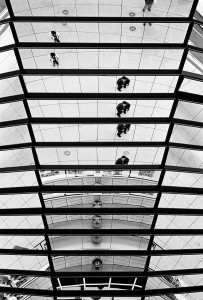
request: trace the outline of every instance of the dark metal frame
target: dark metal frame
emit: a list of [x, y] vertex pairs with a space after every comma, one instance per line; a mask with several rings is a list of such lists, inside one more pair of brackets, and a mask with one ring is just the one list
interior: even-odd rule
[[[150, 270], [150, 260], [152, 256], [181, 255], [203, 255], [203, 249], [153, 250], [154, 237], [161, 235], [203, 235], [203, 229], [156, 229], [156, 222], [159, 215], [172, 215], [185, 216], [194, 215], [203, 216], [203, 210], [195, 209], [159, 208], [159, 203], [163, 193], [203, 195], [203, 188], [188, 188], [172, 186], [163, 186], [164, 177], [167, 171], [195, 173], [203, 174], [203, 169], [190, 167], [168, 166], [166, 163], [169, 151], [172, 147], [181, 149], [203, 151], [203, 146], [174, 143], [170, 142], [172, 134], [175, 125], [190, 126], [203, 129], [203, 123], [189, 120], [183, 120], [175, 118], [175, 114], [178, 104], [182, 101], [192, 103], [203, 104], [203, 96], [179, 91], [184, 78], [203, 82], [203, 75], [182, 71], [189, 51], [203, 52], [199, 47], [188, 45], [189, 40], [194, 24], [203, 25], [203, 21], [193, 19], [198, 1], [194, 0], [189, 17], [185, 18], [161, 18], [103, 17], [44, 17], [14, 16], [10, 0], [6, 0], [10, 18], [0, 21], [0, 24], [9, 24], [15, 43], [0, 48], [0, 53], [6, 51], [13, 50], [20, 70], [0, 74], [0, 79], [18, 76], [24, 94], [0, 98], [0, 104], [22, 101], [26, 114], [26, 119], [6, 121], [0, 123], [0, 128], [15, 126], [26, 125], [31, 139], [29, 143], [6, 145], [0, 146], [0, 150], [4, 151], [13, 149], [30, 148], [34, 159], [34, 165], [4, 168], [0, 168], [0, 173], [6, 172], [35, 171], [38, 186], [1, 188], [0, 194], [10, 194], [37, 193], [39, 197], [41, 208], [32, 208], [0, 209], [0, 216], [37, 215], [42, 216], [44, 229], [0, 229], [0, 235], [29, 235], [44, 236], [48, 250], [0, 249], [0, 255], [32, 255], [47, 256], [51, 270], [45, 271], [13, 270], [1, 270], [1, 274], [9, 274], [36, 277], [50, 277], [52, 282], [53, 290], [41, 290], [21, 288], [1, 287], [2, 292], [18, 294], [47, 296], [56, 299], [61, 296], [77, 297], [88, 296], [139, 297], [143, 300], [146, 296], [202, 292], [203, 286], [148, 290], [146, 289], [147, 279], [153, 277], [174, 276], [192, 274], [203, 274], [203, 269], [189, 269], [156, 271]], [[64, 22], [110, 23], [138, 23], [142, 22], [163, 23], [189, 23], [188, 29], [183, 44], [148, 43], [140, 44], [117, 43], [113, 44], [105, 43], [54, 43], [38, 43], [20, 42], [15, 28], [15, 22]], [[178, 70], [134, 70], [124, 69], [114, 70], [110, 69], [90, 70], [62, 69], [58, 70], [24, 69], [19, 49], [47, 49], [52, 48], [69, 49], [171, 49], [184, 50]], [[150, 215], [154, 218], [150, 229], [114, 229], [110, 230], [102, 229], [49, 229], [46, 217], [47, 215], [70, 214], [96, 214], [98, 210], [87, 208], [60, 208], [46, 208], [43, 197], [43, 193], [62, 192], [75, 193], [99, 192], [118, 193], [126, 192], [149, 193], [157, 193], [154, 208], [101, 208], [99, 214], [117, 214]], [[68, 76], [114, 76], [123, 74], [128, 75], [151, 76], [175, 76], [179, 77], [174, 93], [130, 94], [107, 94], [51, 93], [28, 93], [23, 76], [39, 76], [43, 75]], [[133, 99], [144, 100], [172, 100], [173, 104], [169, 117], [165, 118], [124, 118], [120, 119], [114, 118], [36, 118], [32, 117], [29, 106], [29, 100], [38, 99], [43, 100], [56, 99], [76, 99], [129, 100]], [[169, 124], [166, 140], [162, 142], [107, 142], [103, 143], [95, 142], [37, 142], [31, 125], [38, 124], [116, 124], [121, 122], [135, 124]], [[87, 165], [41, 165], [36, 150], [40, 147], [68, 147], [165, 147], [164, 154], [160, 165], [130, 165], [126, 166], [108, 165], [103, 166]], [[42, 184], [40, 170], [68, 170], [154, 170], [160, 172], [160, 177], [157, 185], [131, 186], [47, 186]], [[137, 256], [146, 256], [146, 263], [144, 271], [130, 272], [55, 272], [52, 257], [61, 256], [109, 255], [120, 256], [124, 255]], [[67, 250], [52, 250], [49, 239], [49, 235], [93, 235], [91, 234], [114, 235], [134, 235], [149, 236], [148, 250], [79, 250], [75, 251]], [[89, 291], [85, 290], [77, 291], [59, 291], [54, 280], [60, 278], [106, 277], [143, 277], [145, 281], [143, 287], [140, 291]]]

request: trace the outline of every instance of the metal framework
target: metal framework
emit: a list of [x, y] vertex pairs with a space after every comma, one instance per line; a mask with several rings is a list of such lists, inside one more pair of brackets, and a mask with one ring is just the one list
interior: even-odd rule
[[[15, 23], [44, 23], [59, 22], [82, 23], [111, 23], [132, 23], [132, 17], [99, 17], [15, 16], [10, 0], [6, 0], [9, 18], [0, 21], [0, 25], [7, 24], [10, 28], [14, 43], [0, 47], [0, 54], [6, 51], [14, 51], [18, 66], [18, 70], [11, 71], [0, 74], [0, 81], [9, 78], [18, 78], [22, 89], [22, 94], [0, 97], [0, 105], [22, 102], [26, 114], [24, 118], [5, 121], [0, 122], [0, 130], [4, 128], [26, 126], [28, 130], [30, 138], [29, 142], [0, 145], [0, 152], [24, 149], [31, 149], [34, 161], [34, 165], [0, 167], [0, 176], [4, 173], [34, 172], [36, 178], [37, 186], [28, 186], [6, 187], [0, 188], [0, 196], [31, 194], [38, 195], [40, 207], [28, 208], [0, 208], [0, 217], [11, 216], [42, 216], [43, 228], [0, 228], [0, 236], [36, 236], [44, 239], [47, 248], [30, 250], [25, 248], [11, 249], [0, 247], [0, 255], [39, 257], [46, 257], [49, 265], [46, 270], [10, 269], [0, 269], [0, 275], [22, 276], [26, 278], [50, 278], [52, 289], [38, 289], [25, 286], [16, 287], [0, 286], [0, 293], [29, 296], [38, 296], [40, 300], [49, 297], [55, 299], [86, 299], [82, 297], [110, 297], [116, 299], [123, 297], [143, 300], [147, 297], [172, 295], [203, 292], [203, 286], [192, 286], [151, 289], [147, 288], [148, 279], [195, 275], [203, 275], [203, 268], [152, 270], [151, 261], [152, 257], [203, 255], [203, 249], [156, 249], [155, 244], [155, 238], [161, 236], [184, 236], [203, 235], [203, 228], [189, 229], [163, 229], [157, 228], [157, 221], [159, 216], [203, 216], [203, 209], [195, 208], [166, 208], [160, 207], [161, 198], [166, 194], [187, 195], [203, 195], [203, 187], [189, 187], [167, 186], [163, 183], [167, 173], [171, 172], [193, 174], [203, 174], [203, 168], [169, 165], [167, 161], [170, 149], [175, 149], [187, 151], [203, 151], [203, 145], [180, 143], [171, 141], [172, 134], [175, 126], [183, 126], [203, 129], [203, 121], [181, 119], [176, 117], [177, 106], [181, 102], [202, 105], [203, 99], [202, 95], [179, 91], [184, 79], [188, 79], [203, 82], [203, 75], [183, 71], [189, 52], [203, 53], [203, 49], [197, 45], [189, 45], [190, 40], [194, 26], [202, 27], [203, 21], [194, 17], [197, 6], [199, 0], [194, 0], [189, 16], [184, 18], [170, 17], [133, 17], [133, 23], [169, 23], [188, 24], [187, 32], [183, 43], [67, 43], [63, 42], [54, 44], [54, 49], [157, 49], [182, 50], [183, 52], [179, 66], [175, 69], [80, 69], [24, 69], [20, 49], [48, 49], [53, 48], [53, 43], [32, 42], [20, 42]], [[153, 207], [102, 207], [99, 211], [100, 216], [113, 215], [136, 216], [151, 217], [151, 222], [148, 228], [142, 229], [135, 228], [105, 229], [51, 228], [47, 218], [51, 216], [98, 215], [98, 209], [88, 207], [47, 207], [44, 195], [54, 195], [61, 194], [70, 195], [91, 193], [125, 194], [132, 194], [153, 195]], [[29, 93], [25, 81], [26, 76], [119, 76], [124, 74], [135, 76], [174, 76], [178, 77], [177, 83], [173, 93], [124, 93], [120, 94], [108, 93], [38, 93]], [[61, 100], [138, 100], [158, 100], [165, 101], [169, 100], [173, 102], [169, 117], [154, 117], [146, 118], [142, 117], [106, 118], [63, 117], [59, 118], [51, 117], [33, 117], [29, 105], [29, 100], [53, 100], [57, 98]], [[168, 125], [167, 135], [164, 141], [154, 142], [155, 141], [140, 142], [134, 141], [114, 142], [37, 142], [33, 126], [43, 124], [53, 125], [70, 124], [120, 124], [118, 123]], [[37, 150], [43, 148], [62, 148], [65, 147], [96, 147], [115, 147], [148, 148], [152, 147], [164, 149], [162, 160], [159, 164], [118, 165], [71, 165], [42, 164], [39, 159]], [[41, 174], [43, 170], [85, 171], [89, 170], [94, 171], [153, 171], [159, 173], [159, 178], [155, 185], [148, 182], [143, 185], [70, 185], [45, 185], [42, 180]], [[93, 235], [126, 237], [133, 236], [148, 238], [148, 243], [145, 250], [122, 250], [99, 249], [73, 250], [54, 250], [51, 240], [52, 236], [62, 237], [79, 236], [95, 236]], [[144, 267], [141, 271], [137, 269], [122, 271], [89, 271], [55, 270], [55, 260], [59, 257], [88, 257], [125, 257], [145, 258]], [[57, 280], [62, 279], [68, 280], [74, 278], [79, 279], [94, 278], [99, 279], [114, 278], [126, 280], [133, 278], [137, 278], [142, 280], [141, 288], [126, 290], [117, 289], [113, 290], [93, 290], [82, 288], [78, 290], [70, 289], [61, 291]]]

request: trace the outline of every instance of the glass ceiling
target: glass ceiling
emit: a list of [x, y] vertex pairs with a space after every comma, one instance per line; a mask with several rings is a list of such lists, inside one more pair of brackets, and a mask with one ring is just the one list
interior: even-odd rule
[[[203, 295], [203, 144], [203, 61], [202, 0], [159, 0], [144, 8], [145, 0], [6, 0], [0, 2], [0, 207], [0, 300], [88, 300], [92, 299], [117, 300], [131, 299], [136, 300], [203, 300]], [[120, 90], [118, 82], [124, 76], [129, 79], [129, 85], [123, 84]], [[58, 38], [54, 40], [53, 31]]]

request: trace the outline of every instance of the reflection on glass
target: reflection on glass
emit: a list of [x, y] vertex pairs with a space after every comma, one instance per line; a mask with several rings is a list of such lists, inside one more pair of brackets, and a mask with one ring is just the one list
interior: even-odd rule
[[0, 173], [0, 183], [1, 181], [0, 190], [1, 188], [12, 187], [18, 187], [31, 186], [35, 186], [38, 184], [37, 181], [35, 173], [31, 171], [27, 172], [23, 172], [9, 173]]
[[160, 207], [165, 207], [184, 208], [190, 208], [203, 209], [203, 195], [194, 195], [176, 194], [162, 194], [161, 200], [159, 206]]
[[132, 147], [104, 147], [106, 148], [98, 147], [85, 147], [87, 148], [81, 147], [76, 148], [74, 147], [68, 148], [64, 148], [37, 148], [38, 157], [41, 164], [50, 164], [81, 165], [85, 165], [89, 164], [94, 165], [115, 165], [116, 160], [123, 155], [127, 156], [129, 159], [129, 165], [134, 164], [160, 164], [162, 159], [164, 148], [148, 147], [138, 147], [140, 148]]
[[26, 115], [23, 103], [21, 102], [23, 101], [16, 101], [16, 102], [1, 104], [0, 109], [0, 122], [8, 121], [13, 120], [21, 119], [26, 118]]
[[[32, 77], [24, 75], [24, 78], [28, 92], [33, 93], [37, 91], [44, 93], [48, 92], [49, 93], [122, 93], [117, 90], [116, 83], [119, 77], [113, 76], [76, 76], [78, 75], [70, 76], [36, 76]], [[178, 77], [179, 76], [128, 76], [130, 80], [130, 85], [124, 90], [121, 92], [132, 93], [173, 93], [175, 89]]]
[[0, 162], [1, 168], [11, 167], [18, 166], [24, 166], [33, 164], [34, 166], [34, 161], [31, 149], [27, 148], [24, 149], [10, 150], [4, 151], [0, 151]]
[[53, 250], [61, 250], [59, 249], [68, 250], [72, 250], [86, 249], [94, 250], [96, 246], [100, 249], [125, 250], [146, 250], [148, 246], [149, 240], [149, 236], [138, 236], [134, 235], [128, 236], [127, 235], [123, 236], [101, 236], [94, 234], [96, 235], [76, 236], [70, 236], [66, 235], [58, 236], [49, 236], [51, 246]]
[[53, 194], [47, 193], [42, 195], [43, 196], [46, 207], [77, 207], [82, 208], [93, 207], [97, 208], [104, 207], [133, 207], [153, 207], [156, 197], [156, 193], [150, 194], [152, 193], [141, 193], [143, 194], [136, 193], [132, 194], [124, 193], [115, 194], [115, 193], [108, 194], [102, 193], [90, 193], [73, 195], [74, 194], [63, 193]]
[[174, 148], [170, 148], [166, 164], [169, 165], [186, 167], [201, 168], [203, 159], [203, 153], [202, 151], [190, 150]]
[[4, 269], [8, 269], [8, 273], [9, 273], [9, 269], [24, 270], [45, 270], [49, 267], [48, 260], [46, 256], [34, 256], [28, 255], [30, 256], [22, 255], [1, 255], [0, 258], [0, 268]]
[[1, 66], [0, 73], [4, 73], [14, 71], [19, 69], [15, 55], [13, 50], [11, 50], [9, 51], [1, 52], [0, 55], [0, 62]]
[[[102, 271], [106, 272], [111, 271], [130, 271], [143, 270], [146, 262], [147, 257], [141, 256], [143, 257], [137, 256], [101, 256], [98, 258], [94, 256], [61, 256], [59, 257], [53, 257], [53, 261], [55, 270], [57, 271], [65, 269], [70, 272], [72, 271], [77, 272], [84, 271], [88, 272], [95, 271]], [[94, 261], [95, 259], [101, 261]]]
[[12, 77], [5, 79], [1, 79], [0, 82], [0, 97], [6, 97], [21, 94], [23, 94], [22, 88], [18, 77]]
[[184, 79], [182, 84], [180, 88], [180, 91], [182, 91], [186, 92], [191, 93], [191, 90], [194, 94], [203, 95], [203, 85], [202, 81], [200, 81], [189, 79], [185, 78], [187, 79]]
[[1, 138], [0, 145], [7, 145], [14, 144], [27, 143], [31, 141], [28, 129], [26, 125], [21, 125], [23, 126], [14, 126], [10, 127], [0, 128], [0, 134]]
[[101, 171], [97, 170], [96, 171], [86, 170], [66, 170], [62, 171], [58, 170], [44, 170], [40, 172], [41, 176], [42, 184], [47, 185], [76, 185], [74, 184], [81, 185], [115, 185], [157, 185], [160, 174], [160, 171], [146, 170], [142, 170], [138, 171], [134, 170], [105, 170]]
[[[175, 116], [177, 118], [189, 120], [193, 120], [198, 122], [202, 122], [203, 116], [203, 106], [200, 104], [192, 103], [183, 101], [179, 101]], [[195, 97], [194, 100], [195, 102]]]
[[[178, 69], [183, 51], [181, 50], [158, 50], [146, 49], [142, 50], [110, 49], [107, 50], [103, 49], [96, 49], [92, 50], [86, 49], [72, 49], [70, 50], [54, 49], [57, 54], [59, 64], [56, 64], [58, 69], [126, 69], [124, 68], [133, 69]], [[25, 49], [27, 50], [21, 49], [20, 52], [22, 58], [22, 62], [25, 69], [33, 68], [34, 69], [54, 69], [53, 62], [50, 61], [49, 57], [50, 53], [53, 53], [53, 49]], [[177, 42], [177, 37], [172, 35], [169, 42]], [[170, 30], [175, 30], [181, 34], [183, 32], [177, 29], [170, 28], [168, 35], [170, 34]], [[135, 24], [137, 28], [143, 29], [143, 24]], [[154, 24], [156, 30], [160, 24]], [[47, 35], [47, 39], [49, 39], [49, 35]], [[143, 34], [147, 34], [144, 31]]]
[[169, 172], [167, 171], [164, 178], [163, 185], [170, 186], [177, 186], [184, 187], [182, 186], [189, 187], [193, 187], [200, 188], [202, 187], [203, 179], [203, 175], [201, 174], [196, 174], [181, 172]]
[[[146, 125], [142, 124], [138, 125], [130, 124], [121, 124], [85, 124], [65, 125], [59, 124], [53, 125], [49, 124], [45, 125], [32, 125], [36, 140], [40, 142], [45, 141], [84, 141], [121, 141], [164, 141], [168, 130], [168, 125], [162, 124], [154, 125], [156, 124], [150, 124]], [[128, 126], [128, 129], [125, 128]]]
[[[122, 101], [110, 100], [107, 101], [103, 100], [54, 100], [42, 100], [38, 101], [36, 100], [28, 100], [28, 102], [32, 116], [35, 117], [99, 117], [115, 117], [116, 113], [116, 106]], [[129, 111], [125, 115], [123, 113], [122, 116], [129, 117], [168, 117], [172, 106], [173, 100], [155, 100], [151, 99], [149, 100], [131, 100], [127, 101], [131, 104]]]
[[98, 208], [98, 213], [94, 215], [78, 215], [80, 214], [74, 215], [46, 215], [48, 225], [50, 229], [108, 229], [150, 229], [153, 219], [153, 215], [115, 215], [117, 214], [111, 215], [100, 215]]
[[15, 216], [11, 215], [9, 216], [4, 216], [0, 218], [0, 225], [1, 229], [21, 229], [26, 229], [43, 228], [43, 224], [42, 219], [40, 215], [32, 216]]
[[178, 125], [175, 125], [171, 138], [171, 142], [175, 142], [188, 144], [199, 145], [203, 145], [203, 129], [202, 129], [198, 127], [194, 127]]

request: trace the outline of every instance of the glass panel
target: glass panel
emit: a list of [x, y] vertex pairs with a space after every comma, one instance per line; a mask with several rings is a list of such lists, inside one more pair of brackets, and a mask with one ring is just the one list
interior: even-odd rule
[[179, 195], [171, 194], [162, 194], [161, 200], [159, 206], [160, 207], [165, 207], [184, 208], [192, 208], [203, 209], [203, 196], [201, 195], [191, 195], [177, 194]]
[[[110, 16], [115, 17], [128, 16], [132, 10], [138, 18], [143, 16], [143, 2], [125, 1], [114, 1], [110, 3], [107, 1], [100, 1], [89, 2], [89, 4], [84, 3], [80, 1], [67, 3], [63, 4], [59, 4], [57, 0], [52, 1], [48, 1], [44, 3], [40, 1], [32, 0], [22, 0], [18, 1], [14, 0], [11, 0], [11, 2], [15, 15], [28, 15], [39, 16], [43, 15], [48, 16], [65, 16]], [[172, 17], [170, 16], [179, 17], [188, 17], [193, 1], [188, 1], [185, 3], [180, 2], [177, 0], [172, 0], [171, 2], [167, 1], [166, 3], [160, 3], [152, 5], [152, 13], [148, 13], [147, 9], [145, 15], [160, 17]]]
[[202, 128], [186, 126], [179, 125], [175, 125], [171, 138], [170, 142], [175, 142], [188, 144], [199, 145], [203, 145], [203, 130]]
[[25, 172], [7, 173], [0, 173], [0, 190], [1, 192], [1, 188], [10, 187], [20, 187], [31, 186], [35, 186], [38, 184], [37, 181], [35, 173], [30, 171], [29, 172]]
[[0, 122], [6, 121], [15, 120], [23, 118], [26, 118], [26, 113], [22, 101], [18, 101], [16, 102], [1, 104], [0, 105]]
[[164, 250], [173, 249], [201, 249], [203, 245], [203, 240], [202, 236], [195, 235], [191, 236], [189, 235], [187, 236], [155, 236], [154, 241], [154, 245], [153, 249], [157, 250], [166, 249]]
[[[200, 104], [192, 103], [181, 101], [179, 101], [175, 116], [177, 118], [202, 122], [203, 116], [203, 106]], [[195, 98], [194, 96], [194, 100], [195, 102]]]
[[[182, 287], [193, 286], [197, 286], [202, 285], [203, 278], [201, 274], [197, 274], [199, 275], [195, 275], [177, 276], [170, 276], [168, 275], [161, 277], [148, 278], [147, 282], [146, 289], [154, 289], [171, 288]], [[178, 297], [173, 300], [178, 300]], [[187, 296], [186, 298], [182, 298], [184, 299], [188, 299]]]
[[188, 92], [191, 93], [191, 90], [194, 94], [203, 95], [203, 82], [201, 81], [194, 80], [188, 79], [184, 79], [182, 84], [180, 88], [180, 91]]
[[53, 69], [53, 62], [49, 59], [51, 59], [50, 53], [55, 53], [58, 59], [59, 64], [57, 68], [62, 69], [135, 69], [178, 69], [183, 51], [178, 49], [174, 50], [142, 49], [138, 50], [112, 49], [104, 50], [106, 49], [91, 49], [93, 50], [85, 49], [73, 49], [69, 50], [59, 49], [21, 49], [20, 52], [24, 68], [41, 69]]
[[1, 216], [0, 219], [0, 225], [1, 229], [20, 229], [18, 228], [27, 229], [41, 228], [45, 227], [43, 225], [42, 219], [40, 215], [32, 216], [20, 215], [14, 216], [16, 215], [12, 215], [10, 216]]
[[150, 229], [153, 218], [153, 215], [115, 215], [117, 214], [111, 215], [100, 215], [98, 210], [98, 214], [94, 215], [84, 215], [80, 214], [74, 215], [46, 215], [48, 225], [50, 229], [89, 229], [94, 229], [92, 228], [99, 229]]
[[153, 207], [155, 201], [156, 195], [142, 194], [127, 194], [122, 193], [116, 194], [106, 194], [102, 193], [95, 194], [97, 193], [70, 195], [72, 194], [58, 194], [58, 196], [46, 193], [43, 197], [46, 207], [82, 207], [80, 208], [87, 207], [93, 207], [97, 208], [102, 207], [136, 207], [134, 206], [143, 207]]
[[15, 43], [13, 37], [9, 24], [5, 24], [1, 25], [0, 44], [0, 48], [1, 47], [8, 45], [13, 44]]
[[[37, 91], [46, 93], [46, 92], [51, 93], [121, 93], [117, 90], [116, 83], [119, 77], [114, 76], [79, 76], [24, 76], [25, 81], [28, 92], [32, 93]], [[127, 93], [173, 93], [175, 89], [178, 77], [176, 76], [127, 76], [130, 80], [130, 85], [123, 91]]]
[[31, 140], [28, 129], [27, 125], [24, 125], [20, 126], [16, 126], [0, 128], [0, 134], [1, 138], [0, 145], [7, 145], [24, 143], [31, 142]]
[[[89, 272], [99, 270], [108, 272], [109, 271], [135, 271], [140, 269], [144, 269], [147, 257], [141, 256], [124, 256], [126, 257], [120, 256], [101, 256], [98, 258], [95, 256], [62, 256], [58, 257], [53, 258], [54, 267], [56, 271], [62, 270], [64, 269], [71, 272], [71, 271], [78, 272], [82, 271]], [[100, 267], [97, 267], [96, 262], [94, 266], [94, 259], [98, 259], [98, 265], [100, 262]]]
[[40, 203], [39, 199], [38, 194], [16, 194], [12, 195], [1, 195], [0, 198], [0, 208], [19, 208], [24, 207], [22, 208], [36, 207], [40, 207]]
[[2, 249], [13, 249], [21, 251], [21, 250], [26, 249], [35, 250], [33, 249], [40, 250], [45, 250], [46, 248], [46, 244], [44, 236], [9, 236], [11, 235], [5, 236], [6, 235], [2, 236], [1, 234], [0, 238], [1, 246]]
[[164, 148], [148, 148], [150, 147], [144, 148], [141, 147], [137, 148], [133, 147], [129, 148], [116, 147], [96, 148], [93, 147], [85, 148], [80, 147], [76, 148], [37, 148], [38, 157], [41, 164], [68, 164], [75, 165], [86, 164], [115, 164], [115, 161], [122, 156], [126, 156], [129, 160], [129, 164], [160, 164], [163, 156]]
[[112, 141], [116, 140], [123, 141], [164, 141], [168, 130], [168, 125], [162, 124], [154, 125], [156, 124], [142, 124], [138, 125], [130, 124], [118, 124], [78, 124], [66, 125], [58, 124], [54, 125], [48, 124], [42, 125], [32, 125], [36, 140], [40, 142], [45, 141], [49, 142], [50, 141]]
[[17, 149], [19, 150], [14, 150], [0, 151], [0, 162], [1, 168], [11, 167], [18, 166], [24, 166], [33, 164], [34, 166], [34, 162], [32, 153], [31, 149]]
[[203, 153], [202, 151], [190, 150], [180, 149], [174, 148], [170, 148], [169, 153], [167, 160], [167, 165], [181, 166], [186, 167], [200, 168], [202, 167], [203, 157]]
[[176, 255], [178, 256], [152, 256], [151, 258], [150, 265], [150, 269], [153, 270], [169, 270], [186, 269], [190, 269], [201, 268], [202, 266], [202, 255], [188, 255], [180, 256]]
[[203, 216], [196, 216], [198, 215], [192, 216], [174, 215], [169, 215], [167, 216], [163, 215], [159, 215], [157, 220], [156, 227], [156, 228], [165, 229], [200, 229], [202, 228]]
[[1, 255], [0, 258], [0, 267], [3, 269], [8, 269], [8, 273], [9, 273], [9, 269], [26, 270], [24, 269], [31, 270], [43, 270], [41, 269], [47, 270], [45, 269], [49, 267], [47, 257], [43, 256], [34, 256], [28, 255], [30, 256], [22, 255], [15, 255], [17, 256], [11, 255]]
[[19, 69], [15, 55], [13, 50], [8, 51], [2, 52], [0, 54], [0, 62], [1, 66], [0, 73], [11, 72], [9, 71], [19, 70]]
[[[4, 280], [3, 286], [8, 287], [18, 288], [37, 289], [46, 289], [44, 290], [50, 289], [48, 290], [53, 289], [52, 286], [51, 281], [49, 278], [45, 277], [38, 277], [38, 278], [30, 276], [22, 275], [0, 275], [0, 280]], [[7, 293], [6, 297], [7, 295], [6, 299], [11, 300], [11, 295], [9, 292], [9, 296]], [[12, 298], [12, 300], [21, 299], [22, 299], [22, 295], [20, 298], [15, 298], [17, 299]], [[16, 293], [14, 297], [18, 296], [16, 295]], [[0, 285], [2, 286], [1, 282]], [[9, 269], [8, 272], [9, 274]]]
[[[117, 105], [123, 101], [109, 100], [57, 100], [57, 95], [55, 100], [27, 100], [33, 117], [115, 117], [117, 112], [116, 109]], [[125, 117], [168, 117], [174, 100], [156, 100], [152, 99], [148, 100], [127, 100], [130, 105], [129, 111], [126, 112]], [[122, 113], [121, 116], [125, 116]]]
[[203, 175], [199, 174], [186, 173], [182, 172], [181, 173], [177, 172], [166, 172], [163, 183], [163, 185], [170, 186], [179, 186], [184, 187], [182, 186], [188, 187], [192, 187], [201, 188], [203, 183]]
[[133, 235], [129, 236], [125, 235], [126, 236], [101, 236], [97, 235], [93, 236], [74, 236], [62, 235], [60, 236], [49, 236], [51, 246], [53, 250], [61, 250], [59, 249], [67, 250], [90, 249], [95, 249], [95, 247], [99, 246], [99, 249], [126, 250], [146, 250], [148, 246], [150, 236], [137, 236]]
[[6, 97], [21, 94], [23, 94], [22, 88], [18, 77], [12, 77], [5, 79], [1, 79], [0, 82], [0, 97]]
[[[92, 43], [90, 42], [99, 43], [183, 43], [188, 27], [188, 23], [151, 23], [151, 26], [141, 23], [134, 23], [132, 20], [132, 23], [98, 23], [94, 22], [86, 23], [77, 22], [47, 23], [49, 22], [43, 23], [38, 22], [30, 23], [28, 22], [24, 23], [16, 22], [15, 26], [20, 42], [54, 42], [54, 38], [51, 31], [56, 31], [57, 42], [84, 43]], [[160, 54], [157, 56], [163, 55], [163, 50], [144, 50], [144, 54]], [[174, 51], [170, 52], [167, 49], [164, 58], [167, 65], [167, 58], [174, 57]], [[130, 50], [130, 53], [135, 53], [140, 54], [142, 50]], [[156, 57], [156, 64], [160, 60]], [[179, 54], [175, 59], [179, 60]]]
[[[200, 52], [193, 51], [189, 51], [184, 67], [184, 71], [195, 72], [193, 73], [201, 74], [202, 72], [203, 62], [202, 53]], [[194, 32], [193, 30], [191, 37], [190, 35], [190, 40], [191, 42], [195, 41], [195, 46], [202, 48], [201, 47], [201, 46], [197, 44], [201, 44], [201, 40], [199, 36], [199, 31], [197, 34], [196, 29]], [[195, 25], [196, 28], [201, 28], [197, 25]], [[197, 30], [198, 32], [198, 29]], [[203, 47], [203, 44], [202, 45]]]
[[78, 170], [66, 171], [56, 171], [53, 170], [41, 172], [42, 184], [47, 185], [95, 185], [99, 184], [110, 185], [156, 185], [160, 176], [160, 172], [150, 171], [135, 171], [131, 170], [123, 171], [117, 170], [119, 171], [82, 171]]

